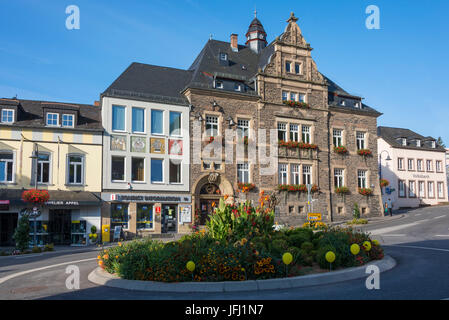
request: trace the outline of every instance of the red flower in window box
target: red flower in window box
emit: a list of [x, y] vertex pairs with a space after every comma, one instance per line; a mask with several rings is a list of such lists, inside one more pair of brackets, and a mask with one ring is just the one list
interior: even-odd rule
[[[282, 191], [295, 192], [306, 193], [307, 191], [307, 186], [303, 184], [297, 185], [289, 185], [283, 184], [285, 185], [278, 185], [278, 190]], [[313, 185], [311, 189], [311, 193], [315, 193], [319, 191], [319, 187], [315, 185]]]
[[344, 146], [340, 146], [338, 147], [334, 147], [334, 152], [338, 154], [347, 154], [348, 152], [347, 148]]
[[255, 184], [249, 183], [244, 183], [238, 182], [237, 185], [238, 190], [243, 193], [249, 192], [255, 188]]
[[309, 104], [308, 104], [304, 102], [300, 102], [292, 100], [284, 100], [283, 103], [291, 107], [298, 108], [310, 108]]
[[366, 196], [369, 196], [373, 194], [373, 190], [369, 188], [359, 188], [358, 190], [359, 194]]
[[342, 187], [336, 187], [335, 189], [335, 193], [340, 194], [348, 194], [349, 192], [349, 188], [348, 188], [344, 186]]
[[357, 151], [358, 155], [363, 156], [372, 156], [372, 151], [368, 149], [361, 149]]
[[285, 147], [289, 149], [310, 149], [314, 150], [318, 148], [318, 146], [314, 144], [300, 142], [290, 141], [287, 142], [283, 140], [279, 140], [278, 145], [281, 147]]
[[30, 189], [32, 190], [27, 190], [23, 191], [22, 196], [22, 200], [25, 202], [35, 204], [43, 204], [48, 201], [50, 197], [48, 191], [46, 190]]

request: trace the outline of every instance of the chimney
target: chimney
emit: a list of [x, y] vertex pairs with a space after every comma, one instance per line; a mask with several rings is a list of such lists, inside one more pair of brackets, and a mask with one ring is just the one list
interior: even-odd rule
[[94, 101], [94, 106], [100, 106], [100, 101]]
[[238, 52], [238, 35], [236, 34], [231, 34], [231, 47], [232, 51], [237, 52]]

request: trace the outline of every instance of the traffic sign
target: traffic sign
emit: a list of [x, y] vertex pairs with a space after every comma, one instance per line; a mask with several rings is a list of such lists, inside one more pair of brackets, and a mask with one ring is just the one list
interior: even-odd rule
[[321, 213], [308, 213], [307, 216], [307, 220], [312, 221], [320, 221], [322, 220], [322, 216]]

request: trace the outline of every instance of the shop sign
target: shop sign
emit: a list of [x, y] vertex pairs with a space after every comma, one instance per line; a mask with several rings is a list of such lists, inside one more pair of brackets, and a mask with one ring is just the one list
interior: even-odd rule
[[191, 202], [191, 200], [190, 196], [171, 196], [149, 195], [131, 195], [115, 194], [111, 194], [111, 196], [110, 200], [112, 201], [135, 202], [144, 202], [142, 201], [151, 202], [173, 202], [177, 203], [184, 202]]
[[178, 212], [179, 220], [180, 224], [189, 223], [193, 222], [192, 221], [191, 216], [191, 205], [179, 205], [178, 208], [179, 214]]
[[45, 203], [46, 205], [61, 206], [78, 206], [80, 205], [78, 201], [49, 201]]
[[0, 211], [7, 211], [9, 210], [10, 200], [0, 200]]
[[155, 206], [155, 210], [156, 214], [161, 214], [161, 206]]

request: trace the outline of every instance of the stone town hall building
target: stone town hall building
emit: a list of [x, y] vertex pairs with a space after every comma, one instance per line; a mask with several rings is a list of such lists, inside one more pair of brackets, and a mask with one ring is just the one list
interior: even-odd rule
[[[238, 35], [232, 33], [230, 42], [209, 40], [190, 67], [184, 70], [134, 63], [103, 93], [102, 97], [118, 98], [159, 103], [159, 109], [165, 104], [184, 107], [189, 115], [190, 157], [190, 174], [188, 178], [193, 212], [198, 212], [203, 223], [220, 195], [227, 195], [229, 200], [241, 201], [246, 199], [257, 201], [260, 191], [277, 192], [279, 220], [294, 223], [304, 219], [308, 209], [306, 192], [278, 191], [280, 184], [288, 189], [291, 184], [297, 189], [306, 184], [315, 185], [318, 189], [313, 195], [313, 212], [322, 212], [324, 221], [334, 221], [352, 216], [354, 203], [358, 203], [362, 217], [380, 215], [382, 211], [377, 159], [377, 119], [381, 114], [363, 103], [361, 97], [351, 95], [321, 73], [311, 56], [312, 48], [305, 40], [292, 12], [285, 31], [268, 45], [266, 31], [256, 16], [247, 30], [245, 45], [238, 45]], [[279, 151], [271, 155], [276, 163], [275, 171], [270, 174], [261, 174], [261, 169], [267, 166], [249, 160], [260, 151], [260, 140], [256, 151], [252, 149], [259, 129], [266, 129], [268, 145], [270, 130], [274, 130], [275, 142], [279, 142]], [[225, 130], [236, 130], [233, 149], [224, 148], [226, 136]], [[159, 181], [160, 188], [170, 195], [170, 181]], [[239, 192], [239, 182], [249, 184], [253, 189], [245, 193]], [[198, 146], [207, 151], [211, 146], [222, 147], [221, 151], [199, 153]], [[360, 194], [360, 189], [373, 189], [370, 196]], [[359, 150], [371, 151], [371, 155], [360, 155]], [[343, 147], [344, 153], [337, 153], [334, 147]], [[248, 147], [243, 143], [236, 147], [238, 141], [248, 141]], [[336, 193], [337, 186], [346, 193]], [[237, 156], [236, 149], [245, 151]], [[267, 145], [266, 155], [271, 151]], [[290, 147], [284, 146], [290, 142]]]

